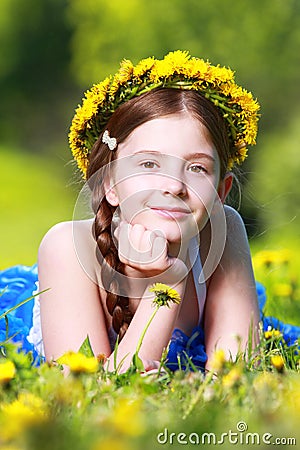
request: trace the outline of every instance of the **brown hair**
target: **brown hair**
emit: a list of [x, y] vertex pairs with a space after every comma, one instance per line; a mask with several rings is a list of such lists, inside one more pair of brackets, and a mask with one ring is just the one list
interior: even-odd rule
[[[207, 99], [196, 91], [165, 88], [154, 90], [128, 101], [117, 108], [106, 127], [112, 137], [116, 138], [118, 144], [122, 143], [139, 125], [159, 117], [181, 113], [187, 113], [204, 125], [208, 131], [212, 142], [219, 155], [220, 163], [220, 177], [223, 178], [227, 169], [230, 150], [230, 144], [225, 123], [223, 118], [216, 107]], [[103, 180], [104, 172], [98, 169], [106, 167], [115, 157], [115, 152], [110, 151], [107, 145], [102, 143], [102, 133], [101, 133], [91, 152], [87, 174], [87, 178], [93, 192], [93, 209], [95, 213], [94, 234], [97, 244], [97, 257], [101, 265], [101, 274], [103, 286], [107, 293], [106, 306], [112, 317], [113, 328], [119, 335], [119, 340], [124, 336], [132, 317], [128, 303], [128, 298], [118, 295], [117, 279], [114, 275], [115, 271], [124, 273], [124, 268], [118, 257], [118, 252], [114, 244], [111, 234], [111, 222], [115, 208], [108, 203], [104, 195]], [[103, 260], [107, 263], [103, 265]]]

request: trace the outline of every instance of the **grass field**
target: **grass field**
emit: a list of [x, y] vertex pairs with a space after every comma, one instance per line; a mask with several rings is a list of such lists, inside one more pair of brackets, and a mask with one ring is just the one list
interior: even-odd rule
[[[30, 357], [16, 351], [15, 346], [5, 346], [0, 360], [0, 449], [12, 450], [54, 450], [131, 450], [167, 448], [209, 448], [219, 446], [224, 449], [263, 448], [299, 448], [300, 390], [298, 343], [289, 348], [278, 331], [272, 330], [262, 334], [259, 346], [251, 351], [249, 358], [242, 354], [235, 361], [225, 361], [222, 351], [216, 351], [213, 365], [216, 375], [179, 371], [172, 373], [167, 370], [145, 376], [134, 369], [122, 374], [117, 370], [108, 373], [103, 367], [101, 354], [96, 359], [86, 344], [80, 352], [66, 355], [64, 362], [70, 367], [71, 373], [65, 378], [57, 365], [43, 363], [38, 368], [32, 367]], [[261, 281], [270, 285], [270, 275], [276, 287], [269, 286], [268, 310], [284, 314], [288, 304], [289, 317], [299, 320], [299, 308], [300, 304], [299, 287], [294, 285], [294, 278], [290, 276], [298, 265], [292, 261], [287, 264], [283, 253], [260, 253], [255, 262]]]

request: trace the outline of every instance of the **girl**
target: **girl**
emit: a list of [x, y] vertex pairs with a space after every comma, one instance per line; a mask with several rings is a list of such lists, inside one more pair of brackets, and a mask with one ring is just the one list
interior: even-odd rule
[[[156, 282], [164, 283], [177, 290], [182, 299], [180, 303], [160, 308], [146, 333], [139, 354], [147, 371], [157, 368], [164, 349], [168, 347], [167, 364], [171, 369], [193, 365], [200, 369], [210, 369], [213, 351], [221, 347], [230, 358], [245, 349], [251, 328], [253, 343], [257, 338], [257, 326], [259, 319], [256, 290], [245, 229], [238, 212], [224, 204], [232, 184], [232, 167], [244, 160], [247, 153], [246, 147], [255, 143], [259, 107], [251, 94], [235, 84], [232, 71], [189, 56], [188, 52], [177, 51], [168, 54], [163, 60], [146, 59], [134, 66], [126, 59], [115, 75], [92, 87], [74, 116], [70, 134], [70, 145], [75, 159], [86, 182], [85, 191], [90, 193], [94, 216], [92, 220], [77, 220], [56, 225], [46, 235], [40, 244], [38, 263], [40, 291], [48, 289], [40, 298], [42, 332], [45, 355], [48, 360], [56, 359], [68, 350], [77, 351], [88, 334], [95, 355], [105, 354], [109, 368], [113, 368], [113, 351], [118, 336], [118, 363], [123, 360], [122, 371], [128, 368], [140, 336], [153, 311], [150, 287]], [[37, 342], [40, 328], [36, 301], [34, 322], [30, 335], [31, 342]]]
[[246, 157], [246, 145], [255, 143], [258, 106], [250, 94], [235, 85], [231, 71], [189, 56], [187, 52], [178, 52], [168, 54], [161, 62], [151, 58], [142, 61], [135, 67], [128, 61], [124, 61], [116, 75], [93, 87], [74, 117], [70, 135], [70, 143], [75, 158], [91, 190], [95, 219], [60, 224], [51, 229], [44, 238], [39, 249], [39, 272], [40, 290], [51, 288], [41, 296], [41, 318], [46, 359], [55, 359], [68, 350], [77, 350], [88, 334], [95, 354], [105, 354], [112, 368], [112, 352], [119, 335], [118, 362], [123, 361], [123, 370], [128, 368], [139, 338], [153, 310], [149, 288], [156, 281], [167, 284], [177, 290], [182, 299], [181, 303], [159, 310], [146, 333], [139, 355], [148, 371], [156, 367], [171, 338], [168, 360], [169, 367], [176, 368], [178, 363], [186, 365], [183, 354], [187, 353], [195, 366], [210, 368], [212, 354], [216, 348], [223, 348], [228, 356], [234, 356], [246, 347], [250, 326], [256, 331], [259, 318], [256, 293], [247, 239], [243, 223], [237, 212], [223, 205], [232, 185], [231, 167]]

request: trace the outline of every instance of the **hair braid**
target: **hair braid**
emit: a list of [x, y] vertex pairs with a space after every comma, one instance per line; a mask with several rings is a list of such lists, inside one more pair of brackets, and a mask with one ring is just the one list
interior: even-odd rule
[[93, 232], [97, 243], [97, 258], [101, 265], [101, 276], [103, 286], [107, 293], [106, 304], [109, 313], [112, 317], [112, 325], [114, 329], [119, 335], [120, 341], [125, 333], [132, 318], [132, 314], [129, 309], [129, 298], [121, 296], [116, 293], [119, 289], [119, 283], [115, 275], [115, 271], [123, 273], [124, 268], [118, 256], [118, 252], [114, 244], [111, 234], [111, 224], [114, 208], [109, 205], [104, 197], [100, 204], [95, 217]]

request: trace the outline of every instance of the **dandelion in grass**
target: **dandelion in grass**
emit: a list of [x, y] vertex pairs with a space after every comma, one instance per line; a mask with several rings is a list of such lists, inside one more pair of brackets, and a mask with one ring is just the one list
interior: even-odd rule
[[280, 297], [291, 297], [293, 293], [293, 289], [291, 285], [287, 283], [276, 283], [274, 286], [273, 291], [275, 296]]
[[0, 386], [1, 384], [3, 385], [8, 383], [15, 377], [16, 373], [16, 368], [13, 362], [9, 360], [6, 361], [1, 363], [0, 364]]
[[1, 438], [8, 440], [12, 439], [22, 433], [28, 428], [42, 423], [46, 421], [48, 417], [48, 413], [42, 399], [34, 394], [28, 393], [21, 393], [16, 400], [10, 403], [2, 404], [1, 409], [1, 415], [0, 419], [1, 423]]
[[131, 450], [132, 446], [119, 438], [115, 437], [107, 437], [105, 438], [100, 440], [93, 446], [91, 450]]
[[144, 419], [142, 413], [142, 404], [141, 399], [123, 398], [119, 398], [113, 411], [108, 421], [118, 433], [125, 435], [134, 436], [138, 436], [142, 434], [145, 430], [145, 426]]
[[231, 388], [239, 383], [241, 379], [242, 374], [241, 369], [240, 367], [233, 367], [229, 372], [229, 373], [223, 376], [222, 381], [223, 386], [227, 388]]
[[268, 340], [273, 338], [274, 339], [282, 337], [282, 333], [279, 330], [271, 328], [264, 332], [265, 339]]
[[271, 357], [271, 364], [275, 367], [278, 372], [283, 372], [284, 368], [284, 358], [280, 355], [274, 355], [272, 356]]
[[88, 357], [80, 353], [71, 352], [67, 352], [56, 361], [60, 364], [67, 365], [72, 373], [76, 374], [85, 373], [94, 373], [98, 371], [99, 363], [96, 357]]
[[214, 352], [212, 360], [211, 365], [213, 371], [217, 372], [221, 371], [224, 367], [226, 362], [226, 358], [225, 353], [223, 349], [219, 349]]

